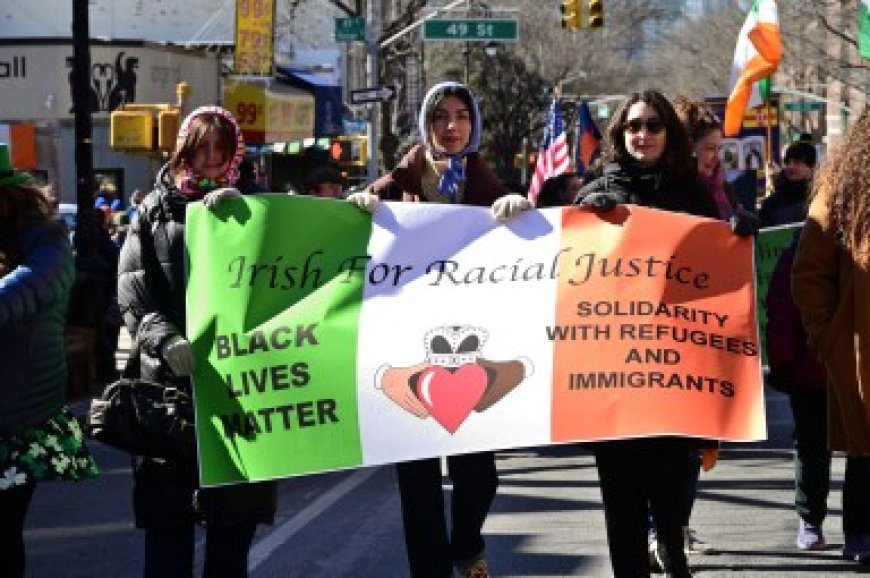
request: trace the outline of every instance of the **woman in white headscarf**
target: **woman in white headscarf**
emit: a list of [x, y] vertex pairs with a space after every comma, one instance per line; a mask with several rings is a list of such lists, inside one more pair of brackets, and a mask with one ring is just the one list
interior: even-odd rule
[[[495, 218], [503, 222], [532, 206], [527, 199], [519, 194], [509, 194], [478, 152], [481, 134], [481, 119], [476, 100], [468, 88], [458, 82], [442, 82], [432, 87], [425, 96], [418, 119], [418, 126], [422, 142], [412, 147], [396, 168], [370, 185], [365, 191], [349, 195], [347, 200], [370, 212], [375, 210], [380, 198], [399, 198], [407, 202], [427, 202], [491, 207]], [[454, 565], [462, 577], [485, 578], [488, 573], [481, 530], [496, 492], [498, 481], [493, 452], [483, 452], [447, 457], [448, 470], [453, 483], [450, 533], [445, 519], [441, 469], [437, 458], [397, 464], [406, 544], [411, 573], [414, 578], [445, 578], [453, 575]], [[426, 411], [422, 403], [415, 413], [425, 415]]]

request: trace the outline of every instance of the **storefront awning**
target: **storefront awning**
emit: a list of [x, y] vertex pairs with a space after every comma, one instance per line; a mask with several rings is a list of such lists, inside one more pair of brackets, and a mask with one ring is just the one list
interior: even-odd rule
[[279, 81], [307, 91], [313, 95], [315, 100], [315, 122], [314, 137], [342, 135], [342, 114], [343, 102], [341, 86], [334, 84], [332, 80], [312, 72], [297, 70], [278, 66], [276, 72], [276, 76]]

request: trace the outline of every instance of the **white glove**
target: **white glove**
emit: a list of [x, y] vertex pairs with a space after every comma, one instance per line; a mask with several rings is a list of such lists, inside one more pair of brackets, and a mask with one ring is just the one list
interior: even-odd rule
[[347, 201], [355, 205], [369, 213], [373, 214], [376, 210], [380, 199], [375, 195], [365, 191], [352, 193], [346, 197]]
[[180, 377], [188, 376], [193, 373], [195, 366], [195, 360], [190, 343], [184, 338], [180, 336], [176, 336], [171, 338], [163, 345], [161, 355], [168, 365], [174, 375]]
[[524, 196], [517, 194], [509, 194], [495, 200], [491, 208], [493, 216], [500, 222], [505, 222], [515, 217], [524, 211], [532, 208], [531, 202]]
[[203, 198], [203, 204], [210, 209], [215, 209], [223, 200], [235, 198], [242, 196], [241, 192], [237, 188], [228, 187], [216, 189], [205, 194]]

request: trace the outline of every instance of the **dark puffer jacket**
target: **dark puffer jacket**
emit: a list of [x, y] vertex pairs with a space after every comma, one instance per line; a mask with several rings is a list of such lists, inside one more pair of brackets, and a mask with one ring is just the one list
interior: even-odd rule
[[790, 181], [781, 173], [777, 178], [774, 192], [766, 199], [762, 203], [759, 213], [759, 227], [767, 227], [805, 221], [808, 207], [808, 196], [810, 189], [810, 180]]
[[4, 251], [12, 262], [12, 270], [0, 279], [0, 435], [8, 435], [45, 422], [60, 410], [65, 400], [66, 366], [64, 339], [64, 327], [69, 294], [74, 278], [73, 261], [68, 239], [62, 228], [52, 223], [44, 223], [14, 234], [9, 247]]
[[[185, 336], [185, 321], [184, 224], [188, 200], [172, 182], [165, 166], [158, 175], [156, 187], [141, 203], [137, 219], [131, 226], [120, 256], [118, 287], [118, 300], [128, 331], [139, 339], [141, 376], [146, 379], [187, 389], [191, 387], [189, 378], [175, 378], [160, 354], [162, 346], [173, 336]], [[251, 521], [271, 523], [276, 509], [276, 484], [272, 482], [223, 487], [197, 491], [197, 465], [193, 462], [136, 457], [134, 467], [134, 508], [137, 527], [151, 527], [184, 524], [196, 519], [204, 519], [208, 524], [229, 525]]]
[[620, 203], [630, 204], [712, 218], [718, 218], [718, 211], [712, 196], [697, 180], [673, 181], [658, 168], [648, 168], [632, 163], [620, 164], [610, 164], [603, 168], [603, 173], [592, 180], [578, 192], [574, 203], [578, 203], [590, 194], [607, 192], [617, 197]]

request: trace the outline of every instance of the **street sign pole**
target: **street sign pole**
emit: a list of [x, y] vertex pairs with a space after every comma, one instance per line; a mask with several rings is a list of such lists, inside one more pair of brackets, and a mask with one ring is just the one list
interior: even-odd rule
[[[380, 35], [380, 0], [368, 0], [367, 5], [366, 49], [367, 55], [366, 61], [367, 81], [368, 86], [377, 86], [379, 72], [378, 67], [378, 39]], [[367, 130], [368, 142], [368, 155], [367, 176], [369, 184], [374, 182], [378, 176], [379, 139], [380, 133], [380, 103], [369, 103], [368, 108], [368, 117], [369, 121]]]
[[394, 86], [382, 85], [363, 89], [351, 90], [349, 98], [350, 104], [355, 105], [370, 103], [379, 103], [388, 102], [394, 99], [396, 95], [396, 90]]

